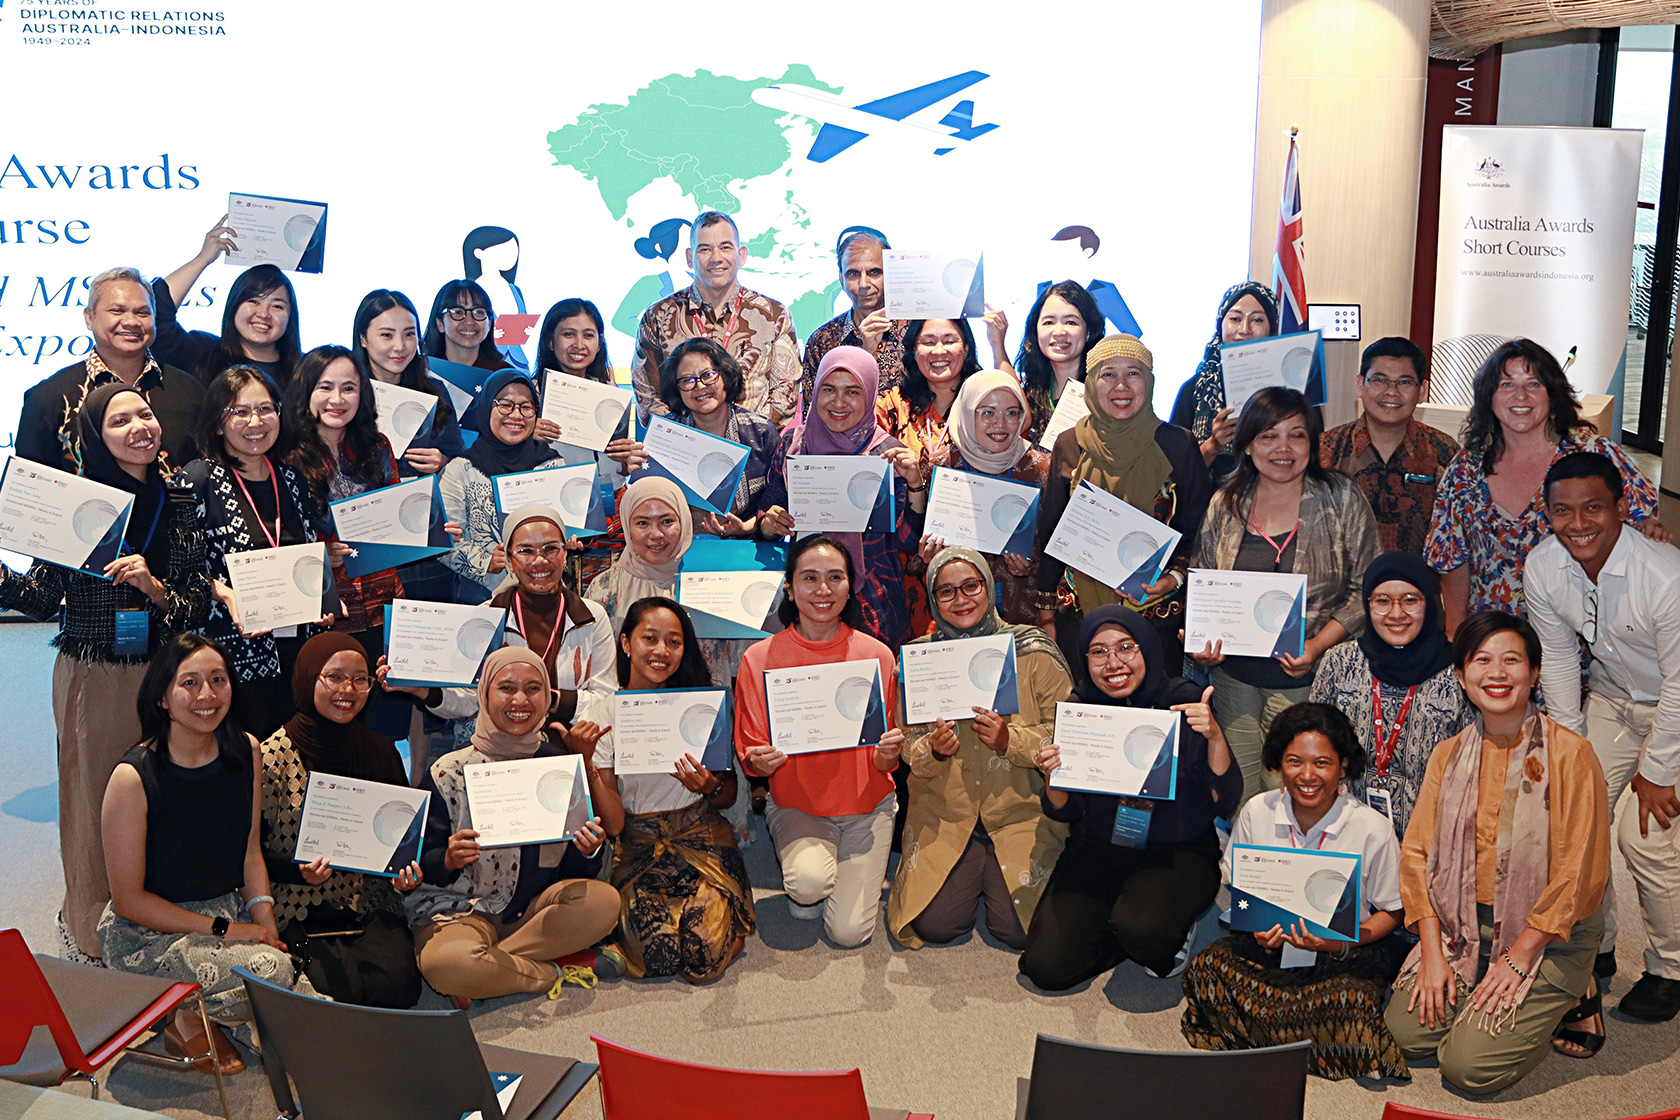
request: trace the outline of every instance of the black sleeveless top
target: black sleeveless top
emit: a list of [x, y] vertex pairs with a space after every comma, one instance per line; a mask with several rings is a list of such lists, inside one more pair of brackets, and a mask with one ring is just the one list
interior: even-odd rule
[[203, 767], [183, 768], [166, 759], [161, 753], [143, 745], [133, 748], [123, 759], [139, 772], [147, 800], [145, 890], [177, 904], [215, 899], [239, 889], [244, 884], [244, 866], [252, 819], [253, 777], [220, 755]]

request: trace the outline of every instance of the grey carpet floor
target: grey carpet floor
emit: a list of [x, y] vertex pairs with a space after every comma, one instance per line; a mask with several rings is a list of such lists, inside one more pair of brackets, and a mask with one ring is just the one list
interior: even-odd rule
[[[882, 931], [862, 950], [838, 950], [821, 937], [819, 924], [790, 918], [761, 818], [754, 818], [755, 840], [745, 851], [758, 902], [760, 936], [720, 981], [701, 989], [674, 981], [608, 982], [591, 991], [569, 988], [554, 1002], [539, 996], [489, 1001], [472, 1009], [475, 1030], [487, 1042], [593, 1059], [592, 1032], [636, 1048], [687, 1060], [761, 1069], [860, 1069], [872, 1103], [934, 1112], [943, 1120], [1006, 1120], [1015, 1113], [1019, 1079], [1029, 1075], [1035, 1031], [1111, 1046], [1180, 1050], [1181, 985], [1151, 978], [1132, 963], [1070, 994], [1045, 996], [1017, 978], [1013, 955], [981, 936], [914, 952], [894, 946]], [[1513, 1089], [1484, 1100], [1470, 1099], [1444, 1086], [1434, 1068], [1417, 1068], [1410, 1083], [1326, 1082], [1309, 1078], [1306, 1115], [1314, 1120], [1378, 1120], [1385, 1101], [1473, 1116], [1599, 1119], [1632, 1116], [1680, 1104], [1680, 1022], [1644, 1025], [1611, 1012], [1605, 1050], [1588, 1062], [1552, 1055]], [[57, 853], [48, 627], [0, 624], [0, 679], [6, 681], [0, 774], [0, 848], [8, 857], [0, 883], [0, 925], [17, 925], [37, 951], [54, 951], [52, 923], [61, 889]], [[127, 1062], [108, 1073], [108, 1096], [122, 1104], [185, 1118], [218, 1114], [210, 1079]], [[1611, 998], [1619, 998], [1640, 974], [1643, 943], [1632, 886], [1617, 857], [1616, 884], [1624, 923]], [[265, 1081], [255, 1066], [228, 1082], [236, 1118], [251, 1120], [274, 1115]], [[565, 1113], [567, 1120], [593, 1120], [601, 1114], [592, 1088]], [[1201, 924], [1199, 944], [1220, 935], [1211, 913]], [[421, 1006], [442, 1007], [444, 1002], [429, 991]]]

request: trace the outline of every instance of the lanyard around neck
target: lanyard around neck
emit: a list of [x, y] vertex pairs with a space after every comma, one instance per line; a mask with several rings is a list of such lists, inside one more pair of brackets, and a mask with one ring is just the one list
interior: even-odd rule
[[237, 470], [233, 471], [234, 476], [251, 509], [259, 527], [272, 547], [279, 548], [281, 532], [281, 515], [280, 498], [276, 470], [266, 455], [262, 457], [268, 469], [273, 490], [276, 513], [274, 530], [271, 534], [254, 502], [244, 480]]
[[[540, 656], [546, 666], [562, 631], [565, 602], [564, 592], [561, 592], [558, 602], [556, 617], [549, 640]], [[526, 639], [527, 647], [530, 647], [531, 636], [524, 622], [520, 592], [516, 589], [513, 598], [514, 613], [521, 635]]]
[[1261, 529], [1251, 515], [1249, 520], [1249, 524], [1252, 531], [1266, 541], [1274, 550], [1276, 554], [1276, 560], [1274, 564], [1274, 571], [1280, 571], [1284, 554], [1297, 535], [1300, 527], [1299, 520], [1281, 543]]
[[1398, 739], [1418, 690], [1418, 685], [1410, 686], [1393, 723], [1392, 730], [1385, 732], [1386, 725], [1383, 713], [1379, 681], [1372, 675], [1373, 715], [1375, 730], [1375, 748], [1373, 755], [1378, 777], [1386, 777], [1386, 773], [1397, 746]]
[[[722, 347], [727, 351], [735, 330], [744, 301], [745, 290], [738, 288], [738, 293], [721, 342]], [[709, 333], [701, 310], [693, 310], [692, 314], [695, 328], [699, 336], [706, 337]]]

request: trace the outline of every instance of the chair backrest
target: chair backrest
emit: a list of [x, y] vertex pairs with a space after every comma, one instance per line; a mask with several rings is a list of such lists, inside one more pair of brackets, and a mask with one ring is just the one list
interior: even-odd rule
[[263, 1045], [263, 1065], [280, 1110], [295, 1112], [287, 1077], [294, 1082], [309, 1120], [410, 1120], [425, 1116], [460, 1116], [479, 1109], [491, 1120], [502, 1115], [466, 1012], [392, 1010], [319, 1000], [269, 983], [239, 968]]
[[649, 1055], [592, 1035], [598, 1054], [604, 1120], [788, 1120], [869, 1120], [869, 1111], [859, 1070], [812, 1072], [749, 1071], [689, 1063]]
[[[1473, 1118], [1410, 1107], [1388, 1102], [1384, 1107], [1380, 1120], [1473, 1120]], [[1626, 1120], [1680, 1120], [1680, 1107], [1638, 1117], [1631, 1117]]]
[[6, 994], [0, 1001], [0, 1067], [15, 1065], [21, 1060], [36, 1027], [47, 1026], [66, 1070], [91, 1073], [87, 1059], [56, 997], [18, 929], [0, 929], [0, 990]]
[[1038, 1034], [1025, 1113], [1027, 1120], [1109, 1120], [1121, 1106], [1128, 1115], [1147, 1116], [1154, 1120], [1202, 1120], [1207, 1116], [1242, 1115], [1247, 1120], [1302, 1120], [1309, 1041], [1253, 1050], [1153, 1052], [1090, 1045]]

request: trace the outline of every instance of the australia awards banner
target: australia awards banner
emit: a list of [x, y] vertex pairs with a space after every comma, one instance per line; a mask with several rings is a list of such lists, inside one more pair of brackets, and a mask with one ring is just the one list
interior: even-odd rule
[[1456, 126], [1443, 129], [1440, 229], [1432, 370], [1432, 401], [1468, 406], [1475, 369], [1504, 341], [1521, 336], [1536, 340], [1567, 365], [1570, 381], [1579, 392], [1620, 394], [1627, 333], [1633, 239], [1642, 139], [1640, 130], [1545, 127]]

